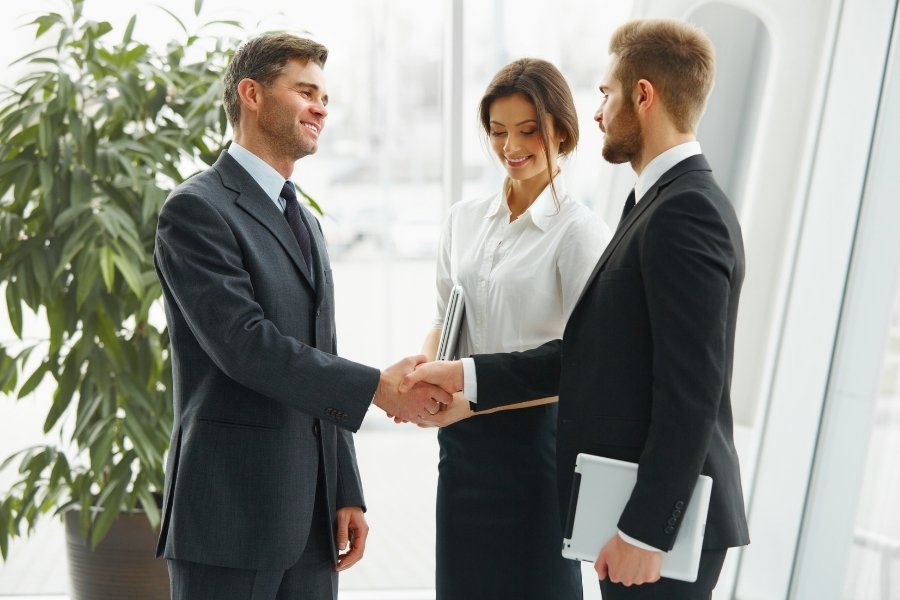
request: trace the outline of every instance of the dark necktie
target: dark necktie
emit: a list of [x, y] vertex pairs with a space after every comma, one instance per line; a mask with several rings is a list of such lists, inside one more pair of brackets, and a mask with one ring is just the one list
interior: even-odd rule
[[304, 258], [308, 266], [311, 266], [311, 241], [309, 232], [301, 217], [301, 211], [293, 183], [286, 181], [282, 190], [281, 195], [286, 201], [284, 215], [293, 233], [297, 240]]
[[636, 201], [634, 189], [632, 189], [627, 199], [623, 209], [621, 217], [620, 222], [624, 220], [630, 211], [635, 207]]

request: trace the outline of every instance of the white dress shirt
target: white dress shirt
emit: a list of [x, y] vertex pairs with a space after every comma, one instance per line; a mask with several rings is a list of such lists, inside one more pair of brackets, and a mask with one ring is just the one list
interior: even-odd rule
[[558, 210], [549, 184], [527, 210], [513, 222], [503, 191], [488, 198], [460, 202], [452, 206], [442, 232], [437, 263], [437, 310], [433, 326], [440, 329], [452, 285], [458, 284], [463, 287], [465, 298], [465, 315], [458, 348], [459, 355], [526, 350], [561, 336], [567, 320], [588, 278], [611, 236], [610, 230], [592, 210], [574, 200], [566, 193], [562, 180], [558, 175], [554, 181], [559, 201]]
[[[666, 172], [680, 162], [693, 155], [701, 154], [701, 147], [697, 141], [691, 141], [673, 147], [665, 151], [653, 159], [643, 170], [636, 182], [634, 187], [636, 202], [640, 201], [646, 193], [659, 179]], [[464, 371], [464, 395], [472, 402], [477, 402], [477, 381], [474, 361], [468, 357], [461, 360]], [[619, 536], [627, 542], [642, 549], [659, 552], [660, 550], [619, 531]], [[534, 347], [540, 344], [535, 344], [529, 347]], [[459, 356], [465, 356], [461, 351]], [[573, 307], [569, 307], [570, 313]]]
[[254, 154], [233, 141], [227, 151], [250, 175], [263, 190], [266, 195], [272, 200], [280, 212], [284, 212], [286, 202], [280, 196], [285, 180], [283, 176], [270, 165]]
[[647, 164], [638, 178], [634, 187], [636, 203], [640, 201], [646, 193], [659, 179], [663, 174], [680, 162], [691, 156], [701, 154], [701, 148], [699, 142], [691, 141], [673, 147], [661, 153]]

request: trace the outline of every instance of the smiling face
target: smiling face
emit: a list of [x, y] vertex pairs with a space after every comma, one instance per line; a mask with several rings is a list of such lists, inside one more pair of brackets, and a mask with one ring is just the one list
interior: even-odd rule
[[276, 154], [294, 161], [314, 153], [317, 149], [318, 139], [324, 127], [328, 100], [322, 68], [315, 62], [291, 59], [270, 85], [264, 87], [261, 94], [257, 121], [260, 135], [265, 139], [268, 147]]
[[630, 93], [623, 90], [621, 83], [615, 75], [616, 59], [610, 63], [599, 89], [604, 97], [594, 117], [605, 136], [602, 154], [607, 161], [614, 164], [633, 162], [640, 157], [643, 149], [643, 138], [641, 128]]
[[510, 178], [514, 180], [525, 180], [537, 177], [543, 177], [549, 180], [551, 173], [556, 171], [556, 159], [559, 149], [559, 141], [554, 130], [552, 119], [548, 114], [545, 127], [548, 134], [549, 152], [545, 152], [534, 106], [523, 95], [516, 94], [498, 98], [491, 103], [489, 110], [489, 133], [491, 146], [505, 168]]

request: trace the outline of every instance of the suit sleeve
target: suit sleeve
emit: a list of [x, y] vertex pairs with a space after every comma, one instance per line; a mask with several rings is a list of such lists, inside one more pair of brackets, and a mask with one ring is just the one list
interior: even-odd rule
[[519, 352], [473, 355], [476, 370], [478, 402], [475, 406], [476, 411], [483, 410], [550, 396], [558, 395], [560, 372], [560, 348], [561, 340], [556, 339], [531, 350]]
[[168, 199], [159, 217], [155, 260], [161, 280], [200, 346], [221, 371], [241, 385], [312, 416], [354, 431], [358, 429], [371, 401], [379, 379], [379, 371], [316, 349], [280, 332], [266, 316], [254, 297], [251, 277], [243, 265], [241, 249], [227, 222], [211, 204], [197, 195], [182, 194]]
[[361, 479], [356, 458], [353, 436], [348, 430], [338, 429], [337, 450], [337, 489], [336, 508], [359, 507], [365, 512], [366, 509]]
[[680, 516], [689, 499], [707, 456], [726, 382], [726, 347], [728, 314], [736, 257], [727, 226], [713, 200], [700, 192], [688, 192], [668, 198], [653, 213], [647, 227], [641, 250], [641, 268], [653, 342], [651, 422], [646, 443], [640, 458], [637, 483], [619, 522], [619, 529], [638, 540], [667, 551], [672, 548], [681, 521]]

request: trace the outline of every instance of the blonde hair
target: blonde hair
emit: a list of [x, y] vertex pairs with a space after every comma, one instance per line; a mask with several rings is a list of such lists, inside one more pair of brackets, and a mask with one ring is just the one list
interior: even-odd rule
[[644, 79], [652, 84], [671, 117], [676, 128], [682, 133], [694, 132], [705, 109], [707, 100], [713, 85], [715, 73], [715, 51], [711, 41], [702, 30], [685, 22], [668, 19], [640, 19], [623, 23], [612, 35], [609, 46], [609, 53], [615, 55], [617, 61], [613, 75], [622, 85], [625, 93], [630, 93], [639, 80]]

